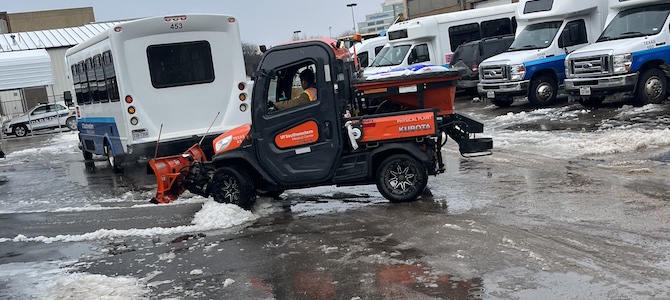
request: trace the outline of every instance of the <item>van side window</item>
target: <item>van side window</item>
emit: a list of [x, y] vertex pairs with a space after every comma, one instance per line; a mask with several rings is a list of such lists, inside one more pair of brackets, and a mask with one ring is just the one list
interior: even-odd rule
[[509, 18], [503, 18], [499, 19], [486, 21], [481, 22], [481, 33], [482, 37], [489, 37], [505, 35], [514, 33], [512, 24], [512, 20]]
[[559, 40], [559, 47], [573, 46], [588, 43], [588, 39], [587, 32], [584, 19], [572, 21], [566, 24]]
[[374, 48], [375, 55], [379, 54], [379, 53], [383, 48], [385, 46], [379, 46]]
[[369, 61], [368, 52], [366, 51], [357, 54], [357, 57], [360, 67], [364, 68], [369, 66]]
[[430, 61], [429, 49], [427, 44], [422, 44], [415, 46], [414, 50], [416, 54], [416, 60], [413, 62], [416, 63]]

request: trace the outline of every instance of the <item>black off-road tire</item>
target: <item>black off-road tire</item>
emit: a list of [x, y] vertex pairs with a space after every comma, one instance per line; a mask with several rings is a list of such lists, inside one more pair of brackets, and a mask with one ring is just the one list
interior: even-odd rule
[[220, 203], [228, 203], [237, 205], [246, 210], [250, 210], [253, 206], [256, 199], [255, 190], [251, 178], [244, 169], [240, 168], [236, 169], [231, 167], [221, 167], [215, 171], [212, 179], [210, 192], [214, 199], [216, 201]]
[[408, 155], [402, 154], [396, 154], [385, 159], [379, 166], [376, 172], [376, 184], [379, 191], [386, 199], [393, 203], [398, 203], [414, 201], [420, 196], [426, 187], [428, 180], [428, 175], [426, 170], [422, 163], [416, 159]]

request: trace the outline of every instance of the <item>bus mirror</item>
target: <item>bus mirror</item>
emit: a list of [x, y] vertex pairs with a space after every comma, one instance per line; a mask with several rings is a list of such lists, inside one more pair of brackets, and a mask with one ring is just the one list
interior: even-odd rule
[[265, 53], [267, 51], [267, 47], [264, 45], [260, 45], [259, 48], [259, 50], [261, 53]]
[[73, 106], [73, 102], [72, 95], [70, 91], [64, 91], [63, 96], [64, 101], [67, 107], [71, 107]]

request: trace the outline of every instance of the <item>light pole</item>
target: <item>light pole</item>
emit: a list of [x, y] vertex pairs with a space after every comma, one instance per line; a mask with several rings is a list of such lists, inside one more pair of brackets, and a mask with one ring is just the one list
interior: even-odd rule
[[299, 30], [297, 30], [293, 32], [294, 36], [294, 40], [298, 40], [300, 39], [299, 37], [299, 33], [301, 33], [301, 31]]
[[357, 5], [357, 3], [351, 3], [346, 5], [347, 7], [351, 7], [352, 16], [353, 30], [355, 34], [356, 32], [356, 30], [355, 21], [353, 7]]
[[329, 37], [332, 38], [332, 26], [329, 26]]

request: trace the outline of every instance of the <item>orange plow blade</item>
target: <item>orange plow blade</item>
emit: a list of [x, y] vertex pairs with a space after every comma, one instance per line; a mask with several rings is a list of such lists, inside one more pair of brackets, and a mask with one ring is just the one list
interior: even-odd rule
[[178, 198], [184, 191], [182, 183], [184, 179], [189, 173], [190, 168], [194, 162], [204, 162], [207, 158], [198, 143], [196, 144], [180, 155], [157, 158], [150, 160], [149, 164], [156, 176], [157, 186], [156, 196], [150, 200], [153, 203], [168, 203]]

